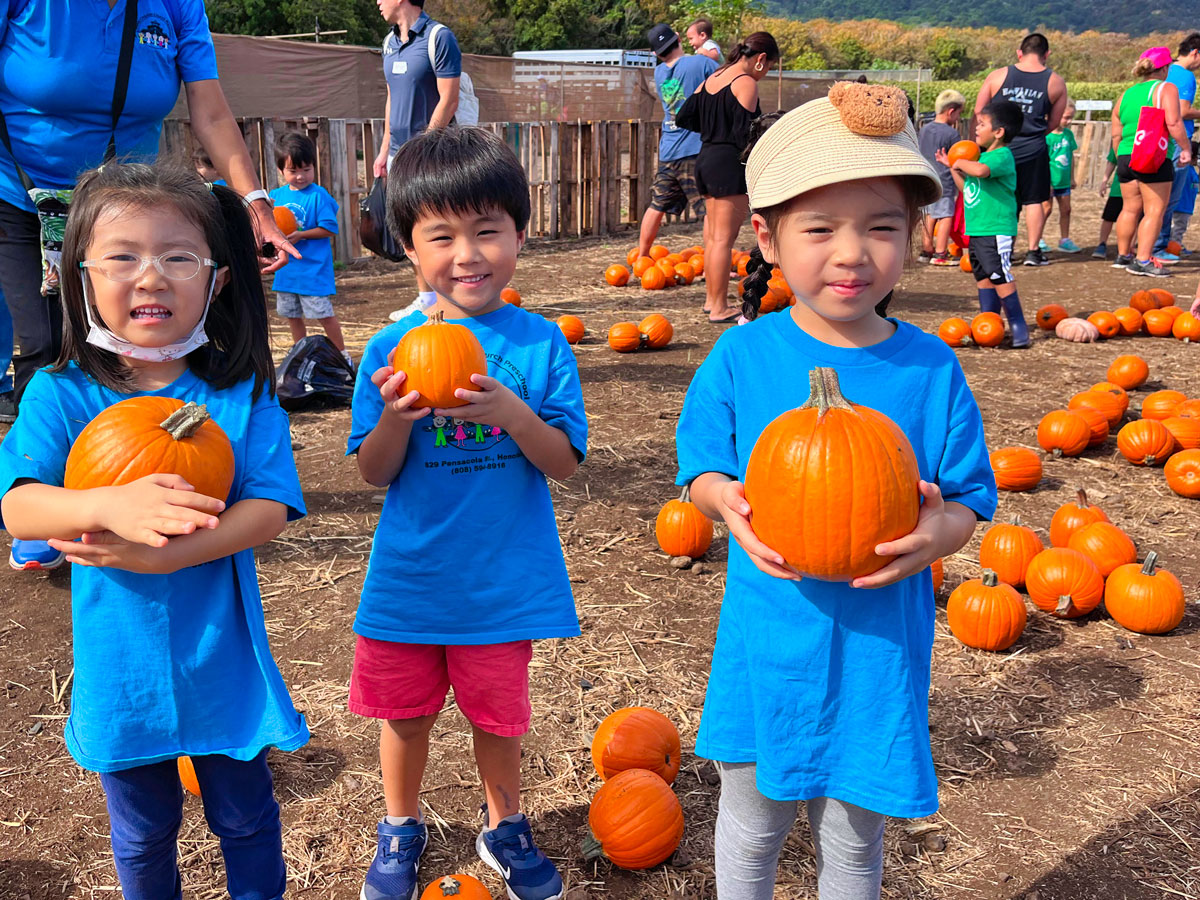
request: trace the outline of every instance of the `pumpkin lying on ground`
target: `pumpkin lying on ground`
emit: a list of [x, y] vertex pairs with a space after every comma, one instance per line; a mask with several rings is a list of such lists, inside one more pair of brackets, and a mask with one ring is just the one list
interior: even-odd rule
[[1054, 329], [1057, 337], [1072, 342], [1095, 342], [1099, 337], [1099, 331], [1095, 325], [1083, 319], [1075, 317], [1069, 317], [1058, 322]]
[[1107, 418], [1099, 411], [1091, 407], [1082, 406], [1076, 408], [1073, 413], [1084, 418], [1091, 430], [1088, 447], [1098, 446], [1106, 441], [1110, 431]]
[[1187, 400], [1186, 395], [1180, 391], [1172, 390], [1160, 390], [1148, 394], [1143, 400], [1140, 414], [1143, 419], [1165, 419], [1175, 415], [1180, 405]]
[[972, 341], [970, 325], [963, 318], [951, 317], [942, 322], [937, 333], [938, 337], [951, 347], [961, 347], [970, 345]]
[[1113, 313], [1106, 311], [1097, 311], [1088, 316], [1087, 321], [1096, 327], [1100, 337], [1106, 339], [1114, 337], [1120, 334], [1121, 328], [1120, 322]]
[[1032, 490], [1040, 483], [1043, 471], [1041, 458], [1032, 450], [1022, 447], [1008, 447], [991, 452], [990, 461], [997, 484], [998, 489], [1018, 492]]
[[1200, 319], [1188, 312], [1184, 312], [1175, 318], [1172, 328], [1172, 334], [1176, 338], [1187, 343], [1200, 341]]
[[1149, 375], [1149, 367], [1145, 360], [1139, 356], [1128, 354], [1117, 357], [1109, 366], [1106, 375], [1107, 381], [1112, 383], [1127, 391], [1138, 387], [1146, 381]]
[[1147, 312], [1156, 309], [1160, 306], [1158, 300], [1149, 290], [1140, 290], [1133, 293], [1128, 305], [1143, 315]]
[[1055, 547], [1043, 551], [1034, 558], [1026, 573], [1026, 590], [1032, 602], [1044, 611], [1061, 618], [1075, 618], [1086, 614], [1095, 608], [1102, 598], [1104, 586], [1103, 577], [1091, 560], [1076, 550]]
[[1123, 412], [1128, 409], [1129, 403], [1129, 396], [1126, 389], [1115, 383], [1108, 381], [1096, 383], [1089, 388], [1090, 391], [1096, 391], [1104, 393], [1111, 393], [1120, 401]]
[[1143, 318], [1141, 313], [1137, 310], [1128, 306], [1114, 309], [1113, 314], [1120, 324], [1120, 333], [1124, 336], [1132, 336], [1138, 334], [1142, 328], [1143, 324]]
[[1119, 423], [1125, 414], [1125, 406], [1120, 398], [1106, 391], [1089, 391], [1080, 392], [1072, 396], [1067, 407], [1072, 410], [1082, 406], [1088, 406], [1102, 413], [1107, 419], [1111, 428]]
[[605, 272], [605, 279], [608, 284], [614, 286], [623, 286], [628, 283], [630, 276], [629, 270], [623, 265], [615, 264], [608, 267]]
[[1089, 444], [1091, 437], [1091, 427], [1083, 417], [1070, 410], [1055, 410], [1045, 415], [1038, 424], [1037, 435], [1038, 443], [1043, 449], [1057, 458], [1065, 456], [1078, 456]]
[[1160, 421], [1172, 436], [1180, 449], [1193, 449], [1200, 448], [1200, 418], [1179, 416], [1174, 416]]
[[638, 870], [651, 867], [668, 859], [678, 846], [684, 831], [684, 818], [679, 802], [670, 786], [658, 775], [644, 769], [628, 769], [613, 776], [599, 788], [589, 808], [588, 821], [591, 834], [584, 842], [583, 855], [586, 860], [603, 855], [621, 868]]
[[1017, 588], [1024, 586], [1026, 569], [1033, 558], [1045, 548], [1040, 538], [1031, 528], [1021, 525], [1019, 517], [1014, 516], [1010, 523], [993, 525], [984, 535], [980, 548], [979, 561], [982, 568], [993, 571], [1000, 581]]
[[939, 593], [944, 582], [944, 561], [940, 558], [935, 560], [930, 567], [934, 594]]
[[608, 334], [608, 342], [610, 347], [617, 352], [626, 353], [638, 350], [642, 343], [642, 335], [636, 324], [629, 322], [619, 322], [610, 327]]
[[556, 321], [568, 343], [573, 345], [579, 342], [583, 337], [585, 333], [585, 327], [583, 322], [577, 317], [570, 315], [562, 315]]
[[1035, 320], [1039, 328], [1050, 331], [1054, 330], [1058, 323], [1069, 316], [1067, 310], [1059, 304], [1047, 304], [1036, 311]]
[[484, 884], [470, 875], [457, 873], [445, 876], [430, 883], [421, 895], [421, 900], [443, 900], [443, 898], [455, 898], [455, 900], [491, 900], [491, 894]]
[[487, 361], [481, 344], [468, 327], [444, 321], [444, 314], [438, 310], [424, 324], [410, 329], [400, 340], [392, 356], [392, 367], [407, 374], [403, 387], [406, 392], [417, 390], [420, 395], [411, 408], [452, 408], [466, 405], [468, 401], [457, 398], [454, 393], [457, 389], [477, 391], [479, 387], [470, 379], [473, 374], [487, 375]]
[[233, 482], [235, 467], [232, 446], [225, 432], [209, 417], [206, 407], [165, 396], [137, 396], [118, 402], [100, 413], [83, 429], [73, 443], [65, 464], [64, 487], [77, 490], [124, 485], [151, 474], [173, 474], [181, 476], [200, 494], [223, 501], [227, 499]]
[[1157, 337], [1171, 337], [1174, 318], [1169, 314], [1160, 309], [1155, 309], [1143, 313], [1143, 329], [1147, 334]]
[[1141, 568], [1135, 563], [1121, 565], [1110, 574], [1106, 583], [1104, 598], [1106, 610], [1113, 619], [1129, 630], [1147, 634], [1159, 634], [1169, 632], [1181, 622], [1185, 613], [1184, 591], [1178, 579], [1170, 573], [1156, 568], [1157, 554], [1151, 550]]
[[1134, 465], [1141, 466], [1163, 465], [1176, 448], [1175, 441], [1169, 430], [1160, 421], [1153, 419], [1142, 419], [1127, 423], [1118, 433], [1117, 444], [1119, 452]]
[[1177, 494], [1189, 499], [1200, 499], [1200, 449], [1188, 449], [1172, 455], [1165, 465], [1164, 473], [1168, 486]]
[[657, 515], [655, 532], [660, 548], [671, 557], [685, 556], [696, 559], [704, 555], [711, 544], [713, 536], [713, 523], [690, 499], [689, 487], [685, 486], [679, 499], [667, 501]]
[[615, 711], [605, 718], [596, 731], [591, 746], [591, 756], [597, 774], [606, 781], [620, 772], [632, 769], [643, 769], [653, 772], [669, 784], [673, 783], [679, 771], [681, 749], [680, 736], [671, 721], [655, 710], [644, 707], [629, 707]]
[[654, 349], [661, 349], [669, 344], [673, 336], [673, 326], [665, 316], [654, 312], [642, 319], [638, 326], [639, 331], [649, 348]]
[[974, 317], [970, 323], [972, 338], [976, 344], [982, 347], [994, 347], [1000, 344], [1004, 336], [1004, 322], [997, 313], [985, 312]]
[[1049, 534], [1051, 545], [1055, 547], [1067, 547], [1071, 536], [1079, 529], [1094, 522], [1109, 522], [1107, 516], [1100, 508], [1089, 503], [1086, 492], [1081, 488], [1076, 491], [1076, 501], [1061, 505], [1052, 516]]
[[1137, 557], [1136, 549], [1132, 540], [1116, 526], [1107, 522], [1095, 522], [1084, 526], [1073, 533], [1068, 542], [1068, 548], [1080, 552], [1094, 563], [1102, 576], [1107, 577], [1117, 566], [1135, 561]]
[[1023, 600], [1014, 588], [998, 579], [997, 573], [985, 568], [981, 579], [972, 579], [958, 586], [951, 594], [947, 603], [947, 618], [952, 633], [965, 645], [981, 650], [998, 651], [1009, 648], [1023, 634], [1027, 617]]
[[817, 367], [810, 372], [811, 397], [799, 408], [783, 413], [765, 428], [753, 448], [744, 481], [752, 528], [761, 541], [779, 553], [798, 572], [826, 580], [845, 580], [875, 572], [890, 560], [875, 553], [875, 546], [912, 533], [919, 514], [919, 472], [912, 446], [900, 428], [884, 414], [863, 405], [853, 405], [842, 396], [834, 369]]

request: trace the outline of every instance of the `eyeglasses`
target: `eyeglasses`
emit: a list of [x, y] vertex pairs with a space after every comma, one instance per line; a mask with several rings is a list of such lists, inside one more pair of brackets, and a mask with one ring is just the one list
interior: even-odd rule
[[197, 276], [204, 266], [217, 266], [216, 260], [201, 257], [187, 250], [171, 250], [153, 257], [145, 257], [123, 252], [110, 253], [99, 259], [80, 261], [79, 268], [93, 268], [112, 282], [127, 282], [138, 279], [150, 264], [165, 278], [175, 281], [189, 280]]

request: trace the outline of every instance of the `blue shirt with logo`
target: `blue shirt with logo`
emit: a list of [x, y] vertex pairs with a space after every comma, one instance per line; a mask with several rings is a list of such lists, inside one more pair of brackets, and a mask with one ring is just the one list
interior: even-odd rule
[[653, 74], [664, 112], [659, 149], [659, 161], [672, 161], [698, 155], [701, 147], [701, 138], [698, 133], [678, 127], [675, 122], [675, 116], [684, 102], [719, 65], [716, 61], [704, 55], [686, 55], [671, 63], [658, 63]]
[[[296, 241], [296, 247], [303, 259], [290, 259], [287, 265], [275, 273], [272, 287], [274, 291], [309, 296], [328, 296], [336, 294], [331, 237]], [[320, 227], [338, 234], [337, 212], [339, 207], [335, 199], [320, 185], [313, 183], [298, 191], [285, 184], [270, 192], [274, 205], [288, 208], [296, 218], [299, 231]]]
[[[170, 574], [140, 574], [114, 568], [72, 566], [71, 578], [74, 672], [70, 714], [65, 727], [66, 748], [83, 768], [106, 773], [189, 755], [222, 754], [241, 760], [253, 759], [268, 745], [291, 751], [308, 740], [306, 721], [295, 709], [270, 651], [252, 548]], [[67, 453], [83, 428], [99, 413], [130, 396], [161, 396], [202, 403], [231, 441], [234, 457], [234, 479], [227, 505], [255, 497], [285, 505], [289, 520], [304, 516], [305, 508], [291, 448], [287, 416], [266, 388], [255, 400], [250, 379], [220, 391], [189, 370], [163, 389], [126, 395], [101, 386], [72, 363], [61, 373], [38, 371], [27, 386], [17, 419], [0, 446], [0, 497], [20, 478], [62, 487]]]
[[[882, 589], [854, 589], [840, 582], [776, 579], [757, 569], [739, 543], [730, 540], [727, 578], [707, 691], [696, 743], [696, 755], [724, 762], [757, 762], [757, 789], [775, 801], [828, 796], [891, 816], [919, 818], [937, 810], [937, 788], [929, 738], [928, 703], [935, 606], [929, 568]], [[808, 372], [817, 366], [835, 369], [845, 398], [883, 412], [899, 426], [913, 446], [922, 479], [938, 484], [945, 500], [963, 504], [984, 520], [994, 515], [997, 499], [980, 413], [952, 349], [912, 325], [893, 320], [896, 332], [885, 341], [862, 349], [830, 346], [805, 333], [788, 314], [766, 316], [722, 334], [692, 379], [677, 427], [678, 484], [687, 484], [704, 472], [718, 472], [743, 481], [752, 449], [767, 425], [783, 412], [801, 406], [809, 395]]]
[[[1194, 73], [1178, 63], [1174, 63], [1168, 68], [1167, 82], [1175, 85], [1178, 91], [1180, 100], [1184, 100], [1194, 104], [1197, 91], [1197, 80]], [[1195, 126], [1195, 121], [1191, 119], [1184, 119], [1183, 123], [1188, 137], [1192, 137]]]
[[[527, 459], [516, 442], [500, 427], [429, 415], [414, 422], [403, 467], [386, 492], [354, 626], [355, 633], [377, 640], [438, 645], [483, 645], [530, 639], [577, 636], [580, 632], [546, 476]], [[447, 320], [470, 329], [484, 347], [490, 375], [510, 389], [544, 421], [564, 432], [582, 460], [586, 450], [587, 426], [575, 356], [555, 322], [508, 304], [478, 317]], [[386, 364], [401, 338], [412, 328], [427, 327], [425, 314], [416, 311], [372, 336], [361, 359], [352, 404], [352, 426], [347, 453], [354, 453], [378, 423], [384, 402], [370, 375]]]
[[[0, 20], [0, 103], [16, 158], [36, 186], [43, 188], [71, 188], [81, 173], [101, 163], [110, 138], [112, 103], [127, 0], [118, 0], [112, 9], [97, 0], [6, 0], [7, 12]], [[139, 0], [137, 25], [127, 97], [115, 134], [118, 157], [150, 162], [157, 157], [161, 122], [174, 106], [182, 83], [217, 79], [217, 66], [203, 0]], [[0, 146], [0, 200], [31, 211], [33, 207], [8, 153]]]
[[461, 77], [461, 52], [455, 37], [449, 28], [438, 29], [435, 45], [435, 67], [430, 67], [429, 40], [436, 23], [423, 11], [410, 31], [408, 41], [402, 43], [395, 29], [389, 32], [383, 44], [383, 68], [390, 94], [390, 106], [388, 112], [390, 136], [389, 155], [393, 155], [408, 140], [425, 131], [440, 98], [436, 79]]

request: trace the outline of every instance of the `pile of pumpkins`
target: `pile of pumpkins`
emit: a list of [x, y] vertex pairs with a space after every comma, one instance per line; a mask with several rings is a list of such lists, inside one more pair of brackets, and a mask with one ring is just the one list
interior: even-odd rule
[[1155, 288], [1134, 292], [1128, 305], [1111, 311], [1098, 310], [1085, 318], [1070, 317], [1065, 308], [1057, 304], [1045, 305], [1036, 312], [1035, 321], [1041, 329], [1054, 332], [1059, 338], [1075, 342], [1091, 342], [1123, 336], [1130, 337], [1142, 334], [1155, 337], [1173, 337], [1187, 343], [1200, 341], [1200, 319], [1176, 305], [1175, 295], [1163, 289]]
[[583, 844], [583, 858], [591, 860], [602, 855], [623, 869], [644, 869], [660, 864], [674, 853], [684, 834], [684, 819], [681, 806], [671, 786], [678, 774], [681, 760], [681, 742], [676, 726], [661, 713], [645, 707], [627, 707], [616, 711], [605, 718], [595, 733], [591, 747], [591, 755], [596, 772], [603, 782], [591, 801], [588, 816], [590, 834]]
[[669, 344], [673, 336], [673, 325], [663, 314], [653, 313], [643, 318], [639, 323], [619, 322], [610, 327], [608, 334], [608, 344], [615, 352], [628, 353], [643, 349], [663, 349]]
[[653, 245], [648, 256], [641, 256], [636, 246], [628, 252], [625, 265], [615, 264], [608, 266], [604, 273], [605, 280], [610, 286], [622, 287], [634, 280], [638, 281], [644, 290], [660, 290], [670, 286], [691, 284], [695, 278], [703, 274], [704, 268], [703, 249], [697, 246], [686, 248], [676, 253], [661, 245]]

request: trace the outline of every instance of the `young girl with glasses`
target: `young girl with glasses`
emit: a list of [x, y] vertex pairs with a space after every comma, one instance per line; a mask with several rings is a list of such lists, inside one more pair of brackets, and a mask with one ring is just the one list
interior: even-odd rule
[[[290, 445], [287, 419], [274, 397], [274, 374], [253, 229], [240, 197], [226, 187], [206, 185], [192, 172], [139, 165], [108, 165], [82, 176], [74, 197], [63, 245], [61, 286], [66, 323], [62, 356], [31, 379], [16, 422], [0, 446], [0, 516], [14, 537], [47, 540], [71, 561], [75, 668], [71, 713], [65, 725], [66, 748], [83, 768], [98, 772], [106, 794], [116, 868], [127, 900], [166, 900], [181, 897], [175, 850], [183, 799], [176, 758], [192, 757], [209, 825], [221, 841], [229, 893], [234, 900], [280, 898], [286, 887], [279, 814], [266, 761], [268, 747], [295, 750], [308, 740], [307, 725], [293, 705], [269, 648], [252, 552], [305, 512]], [[233, 482], [227, 497], [204, 496], [177, 474], [152, 474], [119, 486], [72, 490], [62, 487], [68, 453], [85, 425], [109, 407], [133, 397], [169, 398], [201, 404], [233, 445]]]

